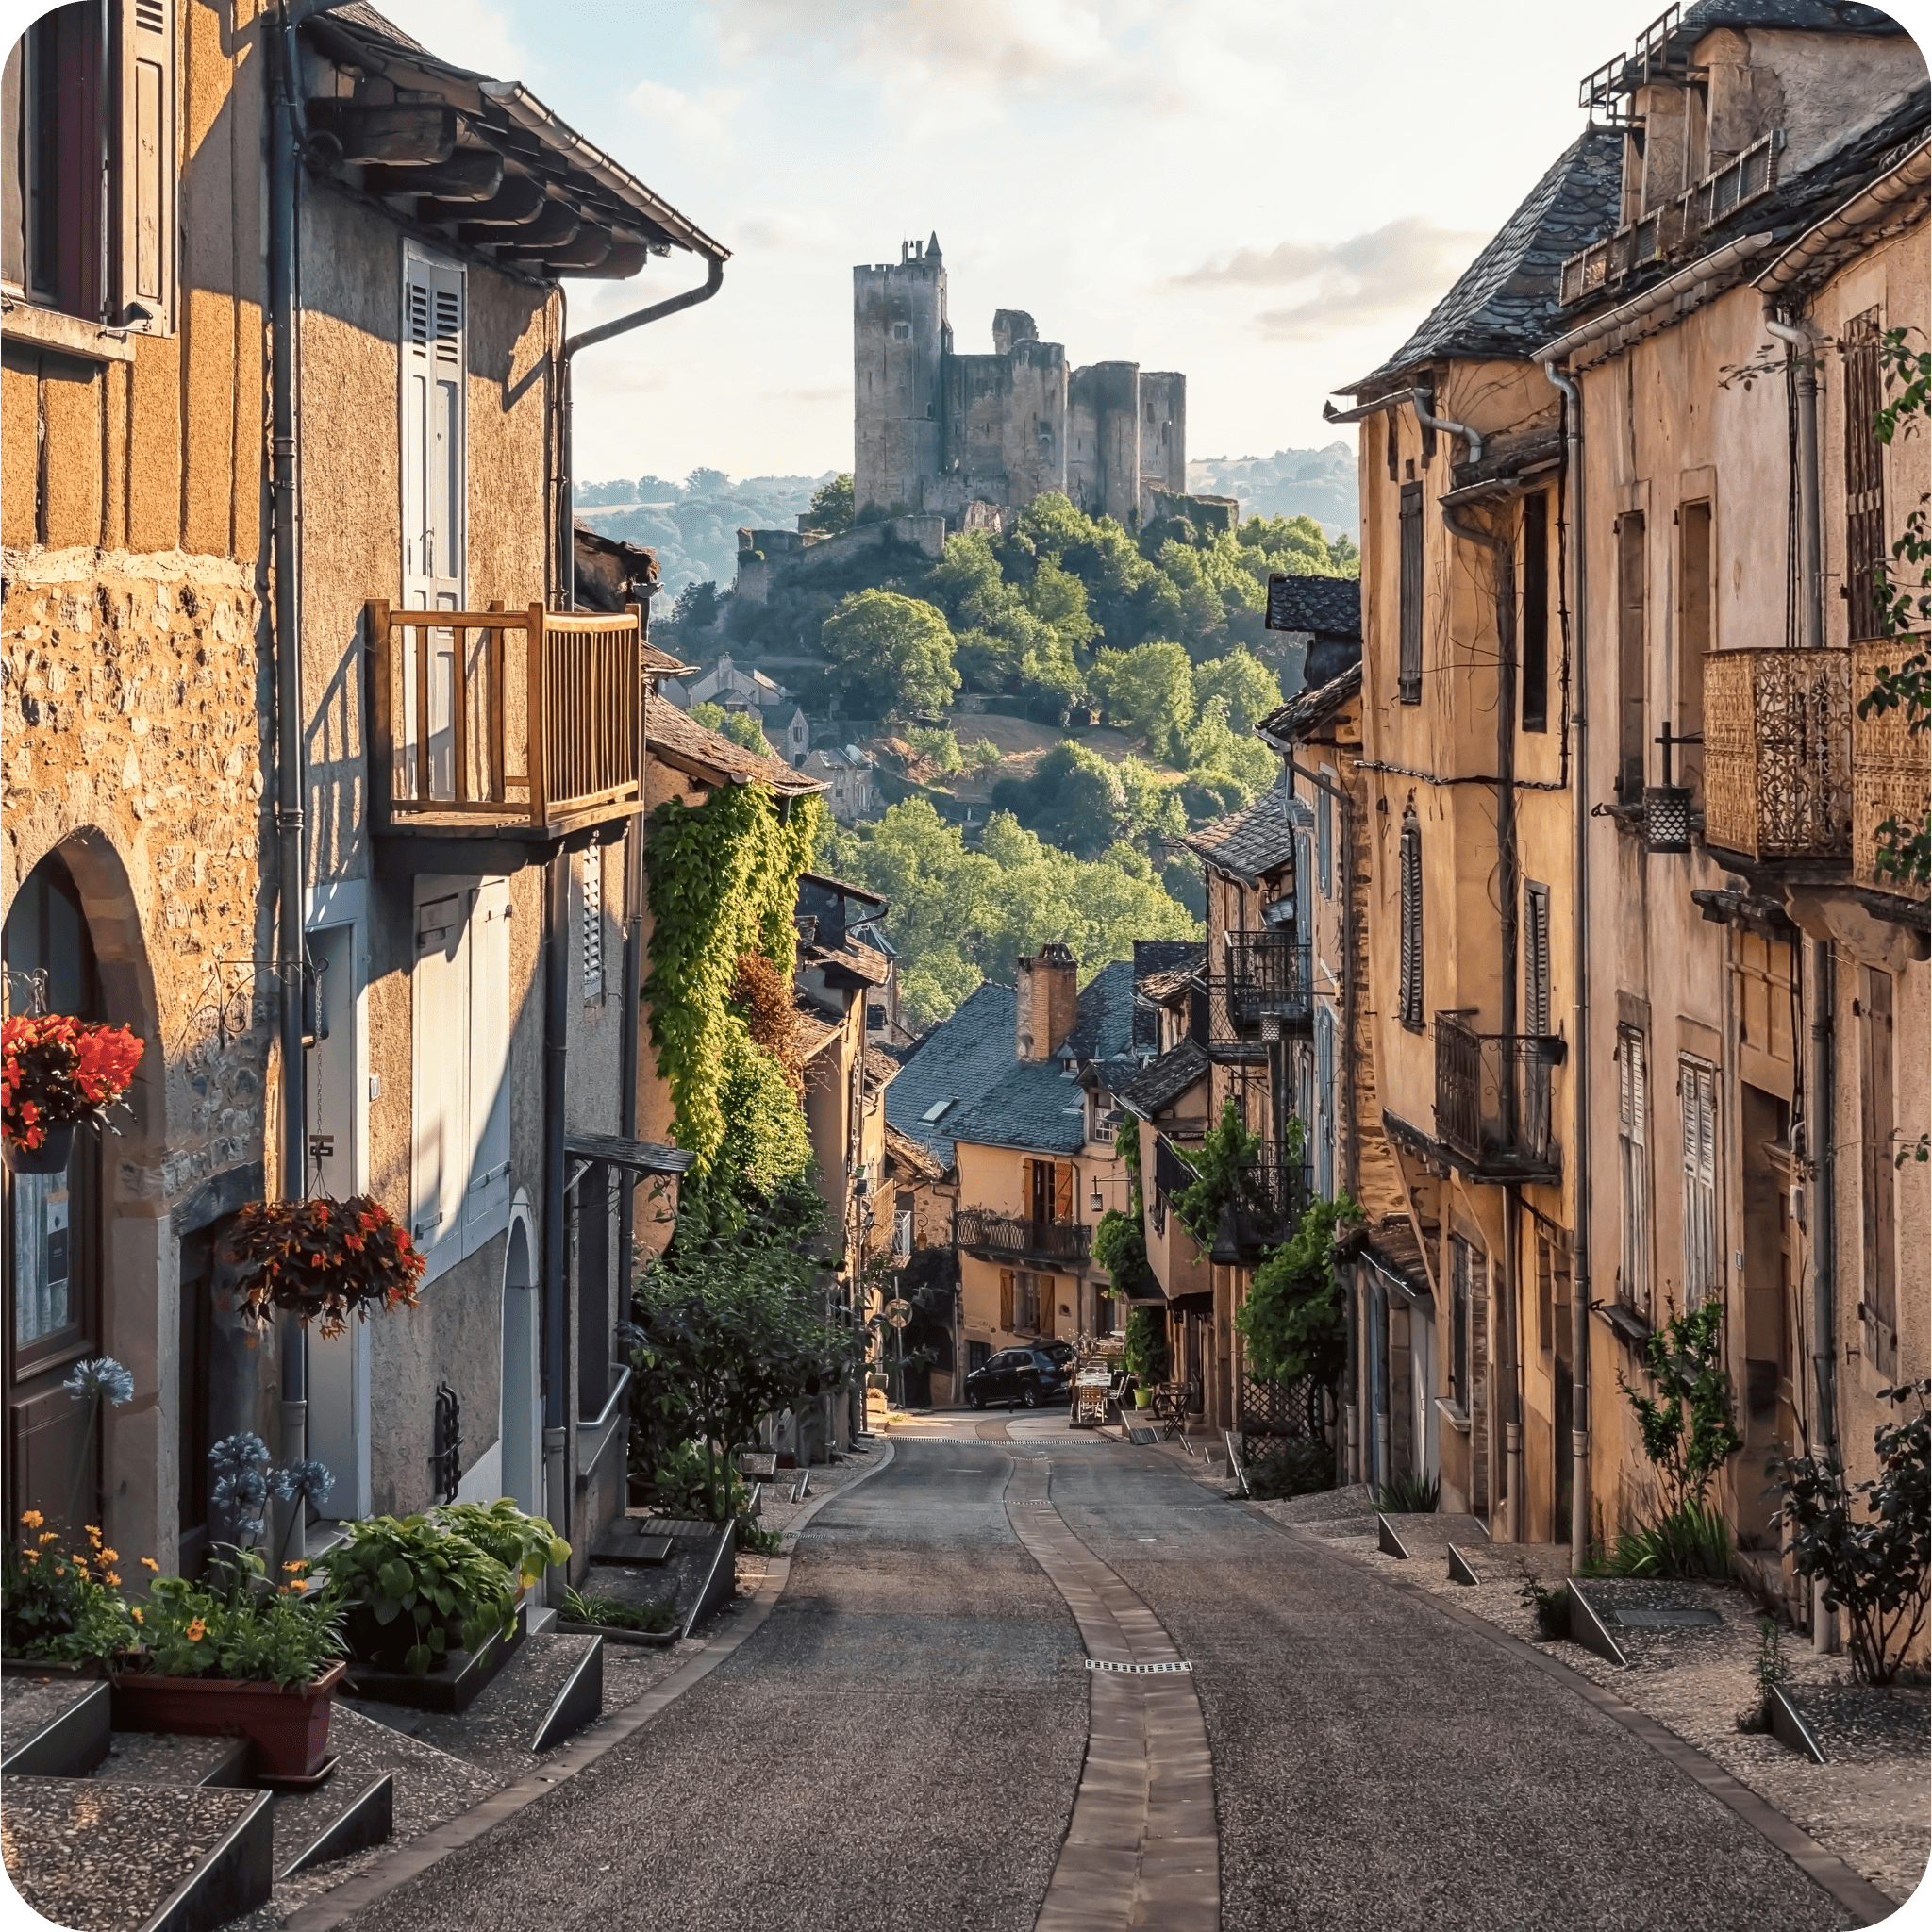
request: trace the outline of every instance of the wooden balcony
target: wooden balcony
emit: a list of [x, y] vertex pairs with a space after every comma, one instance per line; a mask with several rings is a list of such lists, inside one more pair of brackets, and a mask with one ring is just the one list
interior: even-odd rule
[[1897, 670], [1904, 661], [1927, 650], [1927, 639], [1911, 636], [1854, 645], [1851, 652], [1851, 874], [1856, 884], [1902, 897], [1924, 898], [1927, 889], [1878, 872], [1875, 863], [1880, 826], [1891, 821], [1909, 826], [1922, 820], [1927, 808], [1927, 741], [1911, 733], [1902, 707], [1860, 717], [1857, 706], [1874, 689], [1883, 669]]
[[373, 600], [366, 608], [370, 778], [375, 829], [408, 871], [500, 872], [541, 861], [564, 844], [637, 813], [642, 802], [641, 614], [635, 605], [621, 614], [547, 612], [540, 604], [513, 610], [424, 612]]
[[1036, 1221], [978, 1208], [961, 1208], [957, 1220], [957, 1244], [963, 1249], [993, 1257], [1014, 1257], [1078, 1265], [1086, 1261], [1091, 1251], [1091, 1229], [1082, 1224]]
[[1715, 651], [1706, 655], [1704, 669], [1706, 841], [1712, 848], [1757, 861], [1844, 861], [1851, 850], [1851, 654], [1842, 649], [1807, 650], [1776, 647]]
[[1565, 1059], [1566, 1042], [1557, 1036], [1478, 1034], [1460, 1014], [1439, 1012], [1436, 1016], [1437, 1070], [1435, 1112], [1437, 1138], [1457, 1164], [1475, 1180], [1555, 1185], [1561, 1177], [1560, 1147], [1556, 1131], [1552, 1087], [1554, 1071]]

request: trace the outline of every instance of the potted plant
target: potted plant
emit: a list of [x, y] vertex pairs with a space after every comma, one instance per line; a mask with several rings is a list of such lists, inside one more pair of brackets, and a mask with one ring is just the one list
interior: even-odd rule
[[0, 1024], [0, 1156], [15, 1173], [48, 1174], [64, 1173], [70, 1158], [75, 1127], [82, 1123], [102, 1126], [129, 1086], [145, 1046], [128, 1028], [86, 1022], [70, 1015], [33, 1013], [10, 1016]]
[[84, 1547], [64, 1547], [58, 1531], [45, 1528], [43, 1513], [30, 1508], [22, 1514], [20, 1533], [0, 1550], [0, 1650], [8, 1660], [25, 1660], [94, 1675], [140, 1644], [139, 1618], [122, 1595], [117, 1552], [104, 1545], [99, 1526], [88, 1526]]
[[504, 1566], [515, 1579], [515, 1593], [518, 1598], [550, 1568], [567, 1563], [571, 1554], [571, 1543], [556, 1534], [547, 1519], [524, 1513], [511, 1498], [504, 1497], [491, 1504], [459, 1503], [438, 1506], [429, 1512], [434, 1519], [457, 1531]]
[[514, 1633], [517, 1616], [512, 1570], [433, 1513], [398, 1518], [386, 1515], [349, 1524], [347, 1541], [325, 1552], [318, 1561], [346, 1616], [345, 1632], [352, 1656], [369, 1667], [425, 1675], [447, 1662], [452, 1638], [472, 1652], [494, 1636], [508, 1640]]
[[373, 1197], [358, 1196], [340, 1202], [328, 1197], [247, 1204], [240, 1209], [228, 1247], [238, 1262], [258, 1264], [243, 1290], [244, 1312], [258, 1323], [269, 1320], [271, 1307], [293, 1312], [305, 1323], [316, 1319], [320, 1335], [326, 1340], [343, 1333], [350, 1314], [363, 1319], [372, 1307], [383, 1309], [417, 1307], [417, 1285], [426, 1264], [405, 1228]]
[[196, 1735], [242, 1735], [257, 1746], [257, 1775], [264, 1781], [298, 1785], [317, 1780], [325, 1767], [333, 1697], [344, 1673], [340, 1606], [331, 1591], [310, 1591], [304, 1562], [284, 1564], [285, 1582], [271, 1590], [259, 1552], [229, 1548], [212, 1564], [206, 1579], [157, 1578], [146, 1604], [129, 1609], [141, 1627], [142, 1667], [116, 1676], [115, 1723], [121, 1728]]
[[1124, 1363], [1136, 1381], [1134, 1395], [1136, 1407], [1144, 1408], [1151, 1405], [1154, 1387], [1168, 1371], [1171, 1356], [1161, 1324], [1152, 1309], [1136, 1307], [1129, 1315], [1124, 1333]]

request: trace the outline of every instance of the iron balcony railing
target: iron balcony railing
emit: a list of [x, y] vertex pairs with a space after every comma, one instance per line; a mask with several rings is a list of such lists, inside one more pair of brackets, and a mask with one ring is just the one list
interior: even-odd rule
[[538, 604], [515, 610], [428, 611], [372, 601], [366, 608], [373, 786], [379, 828], [397, 831], [504, 828], [527, 838], [634, 813], [641, 804], [641, 621], [637, 606], [619, 615], [549, 612]]
[[1560, 1177], [1560, 1151], [1554, 1129], [1551, 1074], [1564, 1059], [1567, 1043], [1557, 1036], [1480, 1034], [1458, 1013], [1437, 1013], [1436, 1124], [1438, 1139], [1476, 1179], [1553, 1183]]
[[1297, 1151], [1293, 1142], [1263, 1140], [1251, 1174], [1258, 1198], [1265, 1203], [1264, 1218], [1271, 1218], [1282, 1239], [1296, 1226], [1313, 1195], [1312, 1164]]
[[1232, 1027], [1244, 1031], [1258, 1027], [1265, 1016], [1276, 1016], [1296, 1028], [1310, 1024], [1312, 1008], [1311, 949], [1284, 932], [1263, 931], [1226, 934], [1225, 1014]]
[[960, 1247], [1010, 1255], [1070, 1261], [1084, 1261], [1090, 1256], [1092, 1229], [1083, 1224], [1040, 1221], [976, 1208], [961, 1208], [957, 1219], [957, 1241]]

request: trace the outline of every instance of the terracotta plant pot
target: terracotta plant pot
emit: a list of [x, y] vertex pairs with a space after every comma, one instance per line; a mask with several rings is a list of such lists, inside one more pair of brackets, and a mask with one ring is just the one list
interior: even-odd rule
[[246, 1737], [256, 1746], [258, 1776], [302, 1779], [316, 1774], [325, 1758], [334, 1694], [347, 1669], [340, 1660], [308, 1684], [284, 1687], [270, 1683], [140, 1674], [121, 1677], [113, 1690], [113, 1721], [116, 1728], [158, 1733]]
[[61, 1174], [68, 1168], [75, 1132], [75, 1123], [50, 1123], [45, 1126], [42, 1143], [39, 1148], [28, 1149], [9, 1139], [0, 1141], [0, 1154], [8, 1169], [15, 1174], [47, 1175]]

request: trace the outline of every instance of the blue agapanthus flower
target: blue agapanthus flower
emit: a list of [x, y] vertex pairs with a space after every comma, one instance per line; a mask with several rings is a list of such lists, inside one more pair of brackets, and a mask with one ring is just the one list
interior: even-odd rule
[[304, 1458], [275, 1470], [269, 1477], [269, 1485], [277, 1499], [287, 1502], [299, 1497], [310, 1506], [319, 1508], [325, 1505], [336, 1482], [332, 1473], [322, 1461]]
[[261, 1535], [264, 1531], [268, 1485], [260, 1471], [252, 1468], [223, 1474], [213, 1486], [210, 1498], [215, 1507], [237, 1535]]
[[134, 1378], [130, 1371], [109, 1357], [80, 1360], [61, 1387], [79, 1399], [90, 1400], [104, 1395], [111, 1405], [118, 1406], [131, 1399], [135, 1391]]
[[268, 1448], [261, 1438], [251, 1432], [243, 1431], [225, 1438], [213, 1444], [207, 1454], [210, 1469], [220, 1477], [250, 1471], [259, 1474], [266, 1469], [270, 1459]]

